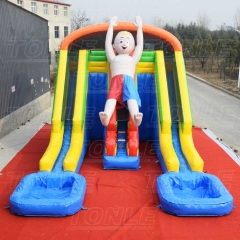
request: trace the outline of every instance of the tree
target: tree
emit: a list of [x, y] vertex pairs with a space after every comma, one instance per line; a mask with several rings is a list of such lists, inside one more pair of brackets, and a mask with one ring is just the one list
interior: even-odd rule
[[240, 30], [240, 8], [238, 8], [236, 12], [237, 13], [235, 13], [233, 18], [235, 27], [239, 30]]
[[72, 10], [71, 15], [71, 31], [74, 31], [78, 29], [92, 24], [91, 20], [87, 16], [85, 12], [86, 11], [76, 10]]
[[203, 11], [199, 11], [198, 13], [196, 22], [199, 27], [203, 27], [204, 29], [208, 29], [211, 21], [210, 17], [208, 16], [205, 10]]

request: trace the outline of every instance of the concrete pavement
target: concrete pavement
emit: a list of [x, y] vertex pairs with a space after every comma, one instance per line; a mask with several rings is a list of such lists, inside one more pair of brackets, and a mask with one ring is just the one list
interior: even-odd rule
[[195, 77], [188, 76], [188, 83], [189, 89], [190, 99], [192, 110], [193, 124], [203, 128], [208, 128], [218, 136], [218, 138], [223, 139], [223, 142], [234, 149], [238, 150], [239, 155], [240, 151], [240, 99], [227, 91], [217, 87], [213, 87], [210, 85], [203, 82]]
[[46, 122], [50, 123], [51, 119], [52, 107], [50, 107], [29, 121], [24, 125], [22, 125], [17, 129], [16, 129], [2, 138], [0, 140], [0, 171], [10, 162], [13, 157], [21, 150], [38, 131], [42, 126], [44, 122]]

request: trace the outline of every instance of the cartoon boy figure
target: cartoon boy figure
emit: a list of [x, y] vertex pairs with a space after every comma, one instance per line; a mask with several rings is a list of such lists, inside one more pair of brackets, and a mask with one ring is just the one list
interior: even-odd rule
[[[142, 19], [138, 15], [135, 19], [134, 25], [138, 28], [137, 31], [137, 43], [136, 48], [134, 39], [131, 33], [126, 31], [122, 31], [117, 34], [114, 40], [114, 44], [112, 45], [113, 32], [113, 28], [118, 25], [116, 15], [110, 19], [110, 20], [105, 42], [105, 47], [107, 58], [110, 64], [111, 74], [111, 79], [109, 91], [107, 100], [105, 105], [104, 112], [99, 112], [100, 119], [103, 125], [106, 126], [110, 123], [109, 122], [117, 103], [121, 105], [125, 105], [128, 109], [133, 120], [135, 126], [138, 127], [141, 123], [143, 114], [139, 112], [139, 108], [141, 105], [141, 101], [134, 82], [135, 68], [141, 57], [143, 49], [143, 40], [142, 23]], [[114, 48], [118, 54], [115, 56]], [[129, 55], [134, 49], [132, 56]]]

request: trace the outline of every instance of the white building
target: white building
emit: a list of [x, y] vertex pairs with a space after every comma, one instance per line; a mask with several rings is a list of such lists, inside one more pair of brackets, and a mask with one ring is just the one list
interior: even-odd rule
[[60, 45], [63, 39], [69, 34], [71, 29], [70, 16], [70, 5], [56, 0], [7, 0], [19, 6], [48, 20], [49, 32], [49, 47], [51, 62], [51, 69], [56, 69], [59, 50]]

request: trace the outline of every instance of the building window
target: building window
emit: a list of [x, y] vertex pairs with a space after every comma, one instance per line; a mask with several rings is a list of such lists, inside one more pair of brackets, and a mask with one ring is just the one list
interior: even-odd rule
[[59, 38], [59, 26], [55, 26], [54, 29], [55, 38]]
[[43, 11], [44, 15], [48, 15], [48, 4], [43, 4]]
[[68, 34], [68, 27], [66, 25], [64, 28], [64, 36], [65, 38]]
[[37, 11], [36, 2], [31, 2], [31, 11], [32, 13], [36, 13]]
[[58, 6], [56, 5], [54, 5], [54, 15], [57, 16], [58, 16]]
[[68, 17], [68, 8], [66, 7], [64, 7], [64, 17]]
[[23, 0], [17, 0], [17, 4], [19, 7], [23, 7]]

